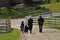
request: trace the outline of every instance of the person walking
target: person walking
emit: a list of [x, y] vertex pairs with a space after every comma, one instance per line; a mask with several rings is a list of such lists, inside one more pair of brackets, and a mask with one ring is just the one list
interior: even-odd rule
[[21, 25], [20, 27], [23, 34], [24, 30], [24, 21], [23, 22], [22, 20]]
[[33, 19], [30, 17], [28, 20], [28, 24], [30, 33], [32, 33], [33, 23]]
[[41, 17], [43, 16], [39, 16], [38, 21], [39, 28], [39, 32], [42, 32], [44, 20], [45, 19]]

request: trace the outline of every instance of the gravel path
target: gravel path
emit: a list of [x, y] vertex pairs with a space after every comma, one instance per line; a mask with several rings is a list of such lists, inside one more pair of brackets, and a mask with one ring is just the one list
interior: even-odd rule
[[33, 28], [32, 34], [28, 33], [28, 34], [23, 33], [23, 35], [21, 32], [21, 36], [20, 40], [60, 40], [60, 31], [56, 29], [49, 28], [45, 27], [43, 29], [43, 33], [39, 33], [38, 30], [38, 26], [34, 25]]
[[24, 23], [26, 19], [25, 18], [21, 18], [19, 19], [11, 19], [11, 26], [12, 28], [16, 28], [20, 29], [21, 22], [24, 21]]
[[[21, 32], [21, 35], [20, 40], [60, 40], [60, 31], [56, 29], [49, 28], [44, 26], [43, 31], [43, 33], [39, 33], [38, 29], [38, 25], [34, 25], [33, 27], [32, 34], [28, 33], [28, 34], [23, 33], [23, 35]], [[21, 23], [22, 20], [25, 21], [25, 18], [21, 18], [23, 19], [11, 19], [11, 27], [16, 28], [18, 28], [18, 30]]]

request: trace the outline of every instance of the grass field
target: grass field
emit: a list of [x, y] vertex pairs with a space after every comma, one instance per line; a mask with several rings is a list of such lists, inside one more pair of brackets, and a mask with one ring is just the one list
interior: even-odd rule
[[19, 30], [17, 29], [13, 29], [11, 32], [7, 33], [0, 33], [0, 40], [18, 40], [18, 39], [20, 35]]
[[60, 11], [60, 2], [58, 3], [53, 3], [49, 4], [39, 5], [42, 6], [43, 8], [43, 6], [49, 9], [53, 12]]

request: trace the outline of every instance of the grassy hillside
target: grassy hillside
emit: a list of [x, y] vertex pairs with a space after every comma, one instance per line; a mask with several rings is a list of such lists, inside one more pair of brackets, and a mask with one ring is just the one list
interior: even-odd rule
[[50, 0], [51, 3], [55, 3], [57, 1], [55, 0]]
[[26, 8], [19, 9], [21, 8], [17, 9], [18, 8], [14, 9], [15, 8], [8, 10], [7, 8], [3, 7], [4, 8], [1, 8], [0, 18], [15, 18], [24, 17], [24, 15], [27, 15], [32, 14], [38, 12], [40, 11], [38, 10], [34, 10], [36, 9], [32, 10], [34, 9], [24, 9]]
[[60, 11], [60, 1], [59, 3], [55, 3], [47, 4], [41, 5], [39, 6], [43, 6], [50, 9], [52, 12], [59, 11]]
[[21, 16], [22, 14], [23, 13], [19, 10], [20, 11], [12, 9], [8, 10], [8, 9], [4, 7], [2, 8], [1, 9], [0, 18], [16, 18]]
[[[4, 7], [2, 8], [1, 9], [0, 18], [17, 18], [22, 16], [23, 17], [25, 15], [33, 14], [34, 13], [38, 13], [39, 12], [40, 14], [41, 11], [37, 9], [32, 9], [34, 8], [25, 9], [28, 7], [24, 8], [20, 9], [21, 8], [16, 9], [18, 8], [14, 9], [12, 9], [8, 10], [8, 9]], [[60, 2], [58, 3], [54, 3], [48, 4], [38, 5], [42, 7], [43, 7], [43, 6], [49, 9], [53, 12], [55, 12], [59, 11], [60, 13]], [[29, 7], [30, 7], [30, 6], [29, 5]]]

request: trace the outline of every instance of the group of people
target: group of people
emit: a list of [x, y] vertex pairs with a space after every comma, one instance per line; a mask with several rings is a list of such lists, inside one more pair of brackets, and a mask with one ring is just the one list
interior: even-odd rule
[[[28, 21], [28, 24], [24, 25], [24, 21], [21, 22], [21, 26], [20, 26], [22, 33], [25, 33], [23, 32], [28, 33], [28, 31], [29, 29], [30, 33], [32, 33], [33, 23], [33, 19], [31, 17], [27, 20], [25, 21]], [[44, 20], [45, 19], [41, 17], [43, 16], [39, 16], [38, 21], [39, 28], [39, 32], [42, 32]]]

